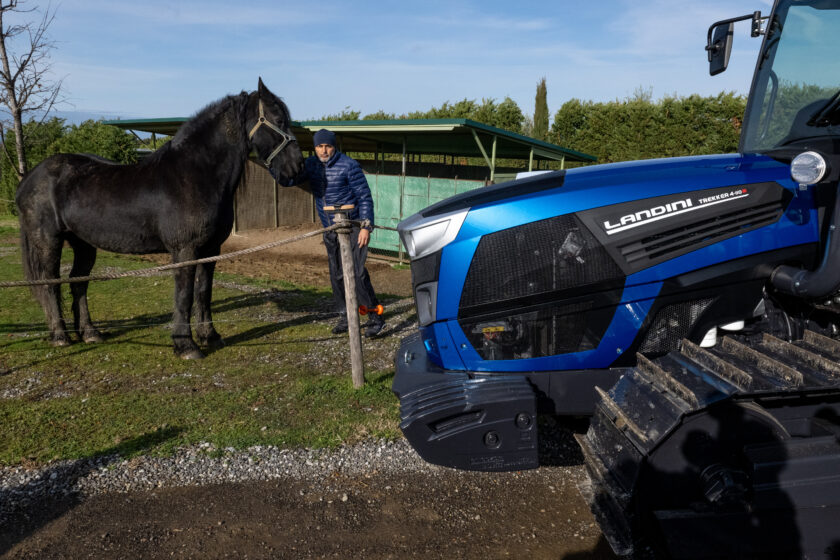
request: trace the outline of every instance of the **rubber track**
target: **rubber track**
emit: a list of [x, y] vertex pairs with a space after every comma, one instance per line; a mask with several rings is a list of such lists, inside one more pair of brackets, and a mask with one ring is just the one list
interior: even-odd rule
[[629, 370], [609, 392], [598, 391], [601, 396], [587, 433], [576, 437], [583, 451], [590, 481], [580, 489], [588, 500], [605, 536], [618, 555], [633, 554], [632, 523], [635, 515], [630, 506], [637, 474], [646, 457], [678, 427], [684, 418], [724, 399], [735, 399], [748, 402], [757, 397], [833, 393], [840, 391], [840, 342], [808, 330], [802, 340], [790, 343], [766, 334], [749, 346], [730, 337], [723, 338], [715, 347], [704, 349], [687, 340], [682, 341], [681, 350], [653, 360], [638, 355], [637, 366]]

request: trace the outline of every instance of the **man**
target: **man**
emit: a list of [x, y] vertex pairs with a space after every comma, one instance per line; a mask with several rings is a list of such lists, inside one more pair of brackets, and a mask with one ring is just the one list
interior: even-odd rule
[[[304, 169], [292, 184], [299, 184], [308, 179], [319, 216], [324, 228], [333, 224], [332, 216], [324, 212], [324, 206], [339, 206], [351, 204], [355, 206], [348, 219], [361, 221], [363, 226], [353, 225], [350, 239], [354, 260], [356, 293], [359, 304], [370, 308], [376, 307], [379, 303], [371, 283], [365, 264], [374, 217], [372, 196], [362, 169], [356, 161], [337, 150], [335, 134], [327, 129], [321, 129], [313, 135], [315, 155], [306, 159]], [[323, 234], [324, 243], [327, 251], [332, 289], [335, 302], [341, 318], [332, 330], [334, 334], [346, 332], [348, 328], [343, 277], [338, 239], [334, 230]], [[376, 337], [385, 326], [382, 316], [371, 312], [365, 331], [365, 337]]]

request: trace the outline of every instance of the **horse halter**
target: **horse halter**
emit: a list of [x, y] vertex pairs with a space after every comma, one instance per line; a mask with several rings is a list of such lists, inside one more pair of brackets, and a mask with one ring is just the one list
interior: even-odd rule
[[290, 143], [296, 141], [295, 137], [289, 133], [285, 132], [273, 123], [267, 120], [264, 114], [263, 100], [259, 99], [259, 116], [257, 121], [250, 131], [248, 137], [249, 141], [251, 140], [259, 128], [264, 125], [270, 128], [282, 136], [283, 140], [269, 155], [264, 161], [266, 166], [269, 167], [273, 159]]

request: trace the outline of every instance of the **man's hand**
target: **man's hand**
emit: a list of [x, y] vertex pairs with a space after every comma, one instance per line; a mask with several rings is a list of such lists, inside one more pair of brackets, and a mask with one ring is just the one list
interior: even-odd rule
[[370, 230], [362, 228], [359, 232], [358, 239], [358, 248], [362, 248], [368, 245], [370, 238]]

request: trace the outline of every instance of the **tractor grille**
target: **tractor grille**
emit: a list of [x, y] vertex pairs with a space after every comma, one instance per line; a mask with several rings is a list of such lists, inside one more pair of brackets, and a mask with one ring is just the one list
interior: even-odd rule
[[461, 309], [550, 293], [611, 280], [623, 279], [623, 273], [591, 233], [572, 215], [565, 215], [522, 225], [483, 236], [477, 248], [466, 279], [460, 303]]
[[634, 271], [675, 257], [773, 223], [781, 217], [784, 207], [782, 201], [775, 201], [745, 210], [739, 210], [655, 234], [633, 242], [618, 246], [621, 255]]
[[679, 348], [680, 341], [688, 336], [691, 330], [703, 313], [718, 298], [705, 298], [687, 302], [682, 302], [665, 306], [656, 314], [651, 327], [648, 331], [640, 348], [641, 353], [665, 353]]

